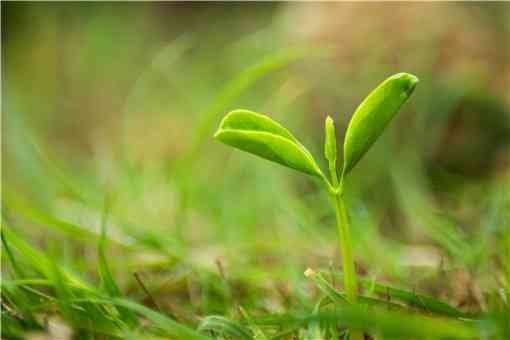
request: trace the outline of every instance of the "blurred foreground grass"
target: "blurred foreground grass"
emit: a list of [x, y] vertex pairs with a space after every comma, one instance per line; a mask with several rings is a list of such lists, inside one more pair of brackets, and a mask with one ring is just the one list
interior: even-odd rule
[[[509, 301], [510, 267], [510, 161], [509, 32], [509, 4], [293, 4], [289, 3], [215, 4], [2, 3], [2, 338], [206, 338], [341, 338], [346, 327], [364, 328], [373, 338], [462, 338], [505, 339], [510, 337]], [[212, 133], [224, 112], [240, 107], [266, 113], [286, 124], [318, 157], [322, 142], [322, 123], [327, 113], [334, 117], [341, 132], [360, 99], [386, 76], [402, 70], [417, 74], [422, 81], [414, 99], [366, 158], [349, 184], [356, 260], [363, 283], [364, 307], [350, 307], [342, 302], [341, 271], [332, 212], [327, 197], [312, 184], [291, 172], [232, 151], [212, 141]], [[306, 268], [314, 269], [319, 276], [304, 277]]]

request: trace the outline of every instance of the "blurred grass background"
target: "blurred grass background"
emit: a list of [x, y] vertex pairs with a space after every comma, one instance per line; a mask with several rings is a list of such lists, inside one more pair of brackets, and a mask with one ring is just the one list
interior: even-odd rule
[[[2, 3], [2, 223], [23, 240], [93, 286], [99, 286], [97, 250], [102, 221], [108, 214], [108, 261], [116, 281], [127, 297], [194, 326], [202, 316], [213, 314], [233, 316], [239, 304], [257, 316], [312, 304], [315, 288], [302, 274], [307, 267], [340, 269], [333, 210], [317, 183], [285, 169], [229, 149], [211, 139], [222, 115], [232, 109], [243, 108], [267, 114], [286, 125], [321, 160], [324, 119], [328, 113], [335, 118], [340, 140], [351, 114], [368, 92], [389, 75], [402, 71], [416, 74], [421, 81], [412, 99], [361, 163], [348, 185], [353, 226], [354, 252], [360, 275], [446, 300], [463, 311], [477, 313], [490, 310], [492, 293], [508, 289], [510, 274], [510, 91], [510, 7], [508, 3], [16, 3]], [[17, 252], [26, 277], [38, 277], [29, 257]], [[3, 281], [14, 279], [12, 264], [3, 256]], [[152, 296], [146, 294], [132, 273], [137, 273]]]

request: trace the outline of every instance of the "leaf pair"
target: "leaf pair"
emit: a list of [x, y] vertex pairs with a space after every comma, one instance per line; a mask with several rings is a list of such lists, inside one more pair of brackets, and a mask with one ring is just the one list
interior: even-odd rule
[[[310, 152], [285, 128], [265, 115], [243, 110], [236, 110], [227, 114], [222, 121], [214, 137], [224, 143], [310, 175], [325, 178]], [[342, 176], [347, 175], [382, 133], [388, 124], [412, 93], [418, 81], [415, 76], [405, 73], [399, 73], [388, 78], [373, 91], [369, 95], [360, 105], [355, 112], [348, 126], [344, 143], [344, 160]], [[328, 117], [325, 128], [326, 132], [325, 155], [330, 164], [330, 170], [334, 182], [336, 182], [336, 142], [333, 121]]]

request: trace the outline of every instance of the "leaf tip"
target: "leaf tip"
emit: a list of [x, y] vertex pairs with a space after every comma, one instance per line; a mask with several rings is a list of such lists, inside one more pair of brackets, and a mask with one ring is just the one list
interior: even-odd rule
[[328, 114], [325, 121], [325, 140], [324, 151], [325, 157], [331, 164], [334, 168], [334, 164], [336, 161], [336, 137], [335, 130], [334, 121]]
[[402, 72], [394, 75], [389, 78], [390, 80], [399, 82], [401, 85], [404, 92], [407, 96], [410, 96], [419, 82], [419, 78], [416, 76], [412, 74], [404, 72]]

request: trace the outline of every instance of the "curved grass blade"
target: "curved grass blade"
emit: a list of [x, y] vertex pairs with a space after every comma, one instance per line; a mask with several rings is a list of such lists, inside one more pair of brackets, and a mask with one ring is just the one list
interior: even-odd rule
[[321, 311], [315, 314], [292, 313], [273, 315], [259, 318], [255, 321], [262, 326], [272, 326], [279, 327], [284, 325], [290, 328], [299, 327], [304, 327], [313, 320], [317, 320], [324, 324], [338, 325], [340, 320], [340, 325], [366, 330], [371, 333], [382, 334], [384, 338], [413, 339], [475, 339], [480, 337], [475, 323], [451, 319], [426, 316], [422, 314], [416, 314], [390, 310], [384, 307], [366, 306], [351, 304], [337, 305], [334, 311]]
[[233, 337], [237, 339], [245, 339], [247, 340], [252, 339], [252, 335], [248, 329], [236, 322], [225, 318], [220, 316], [209, 316], [203, 319], [198, 328], [200, 332], [208, 331], [212, 331], [226, 336]]
[[299, 142], [289, 131], [279, 124], [268, 117], [260, 114], [245, 110], [236, 110], [227, 114], [222, 121], [218, 130], [215, 135], [215, 138], [226, 144], [266, 159], [294, 169], [298, 171], [322, 178], [322, 173], [308, 150], [303, 146]]
[[[322, 273], [313, 271], [312, 269], [308, 269], [305, 272], [305, 276], [312, 279], [312, 280], [319, 290], [320, 290], [325, 294], [324, 298], [320, 301], [320, 307], [324, 306], [331, 302], [334, 304], [343, 304], [350, 303], [345, 293], [343, 293], [334, 288], [323, 276]], [[357, 302], [363, 305], [378, 306], [382, 306], [393, 309], [403, 309], [403, 307], [399, 305], [383, 300], [368, 297], [364, 296], [358, 296]]]
[[[106, 257], [107, 233], [107, 228], [108, 206], [106, 203], [104, 209], [102, 216], [101, 223], [101, 236], [99, 240], [98, 249], [99, 270], [99, 274], [103, 286], [109, 296], [113, 298], [120, 297], [123, 295], [114, 278], [107, 261]], [[131, 326], [138, 326], [138, 321], [135, 315], [129, 310], [123, 307], [117, 307], [121, 320]]]
[[64, 274], [55, 262], [50, 262], [50, 271], [48, 277], [54, 288], [56, 297], [56, 301], [62, 315], [74, 328], [78, 328], [80, 324], [83, 320], [82, 315], [73, 305], [71, 301], [75, 298], [68, 284], [66, 284], [66, 280]]
[[[307, 328], [307, 330], [305, 336], [305, 340], [322, 340], [326, 339], [325, 332], [325, 330], [321, 328], [321, 323], [316, 320], [312, 320], [314, 321], [311, 321]], [[313, 314], [316, 315], [319, 313], [324, 300], [328, 299], [328, 296], [323, 296], [315, 305], [313, 310]]]
[[155, 311], [145, 306], [130, 300], [122, 298], [94, 297], [88, 297], [84, 298], [80, 298], [72, 300], [73, 303], [90, 303], [98, 305], [113, 305], [127, 309], [146, 318], [148, 320], [152, 322], [154, 327], [161, 331], [163, 335], [171, 339], [196, 340], [206, 340], [210, 338], [187, 326], [176, 321], [161, 313]]
[[179, 323], [164, 315], [151, 309], [132, 301], [119, 298], [109, 300], [105, 300], [104, 303], [111, 303], [117, 306], [128, 309], [143, 316], [153, 322], [155, 326], [163, 331], [172, 338], [177, 339], [188, 339], [205, 340], [210, 338], [205, 336], [183, 324]]
[[349, 302], [345, 294], [338, 292], [321, 274], [316, 272], [309, 268], [304, 272], [305, 276], [311, 279], [317, 287], [320, 290], [335, 303], [340, 303], [344, 304]]
[[42, 211], [30, 204], [29, 199], [17, 194], [14, 190], [4, 189], [3, 194], [3, 204], [9, 209], [16, 213], [21, 215], [30, 221], [44, 225], [63, 234], [72, 239], [84, 242], [93, 239], [97, 239], [99, 235], [91, 228], [71, 223]]
[[22, 266], [18, 265], [18, 264], [15, 257], [12, 252], [9, 245], [6, 240], [2, 231], [0, 235], [1, 235], [2, 249], [5, 253], [6, 254], [10, 264], [11, 264], [13, 274], [19, 278], [25, 278], [25, 274], [22, 268]]
[[[31, 299], [30, 295], [23, 290], [18, 286], [6, 281], [5, 279], [2, 279], [1, 286], [3, 302], [2, 305], [2, 310], [5, 311], [4, 305], [8, 303], [10, 307], [14, 309], [19, 313], [18, 317], [21, 316], [24, 323], [25, 323], [25, 327], [32, 329], [40, 329], [42, 328], [37, 321], [37, 319], [32, 310], [32, 306], [35, 304], [34, 299]], [[2, 323], [2, 326], [6, 325]]]
[[[42, 275], [47, 278], [51, 277], [54, 272], [53, 261], [42, 252], [34, 248], [17, 235], [17, 234], [3, 222], [2, 227], [2, 233], [5, 241], [9, 243], [12, 250], [16, 250], [16, 253], [20, 255], [19, 257], [20, 261], [29, 265]], [[92, 290], [89, 285], [69, 271], [65, 271], [61, 269], [61, 275], [72, 284], [81, 289], [88, 291]]]
[[[378, 283], [371, 280], [361, 278], [360, 281], [362, 286], [366, 289], [370, 289], [375, 293], [381, 296], [385, 296], [394, 300], [400, 301], [406, 304], [406, 305], [421, 309], [430, 313], [454, 317], [460, 317], [465, 318], [470, 316], [445, 302], [429, 296], [418, 294], [412, 291], [396, 288]], [[334, 272], [339, 278], [343, 278], [343, 273]]]
[[239, 306], [239, 310], [241, 314], [244, 318], [248, 324], [248, 328], [250, 329], [253, 334], [253, 340], [269, 340], [268, 336], [267, 336], [261, 328], [254, 322], [252, 318], [245, 310], [242, 306]]
[[399, 110], [402, 105], [410, 96], [413, 92], [418, 80], [416, 76], [406, 73], [398, 73], [388, 78], [374, 90], [365, 99], [356, 110], [351, 119], [347, 129], [344, 144], [344, 163], [342, 177], [347, 175], [382, 133], [386, 127]]

